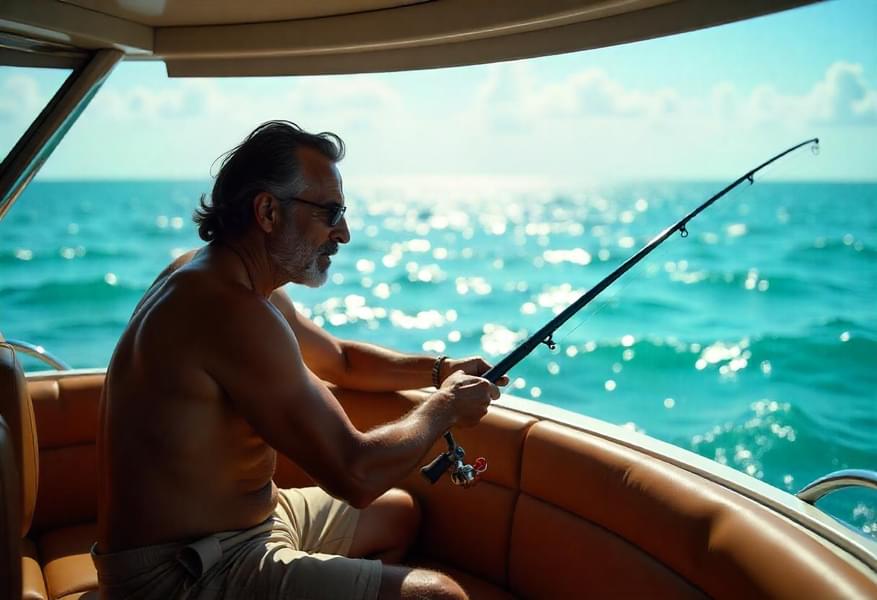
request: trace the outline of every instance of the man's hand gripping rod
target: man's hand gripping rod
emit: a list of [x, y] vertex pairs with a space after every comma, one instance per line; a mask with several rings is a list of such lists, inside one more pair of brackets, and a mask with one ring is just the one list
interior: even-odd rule
[[[754, 184], [754, 174], [788, 154], [804, 146], [810, 145], [814, 153], [818, 153], [819, 143], [818, 138], [813, 138], [789, 148], [746, 173], [690, 212], [677, 222], [660, 233], [647, 244], [577, 300], [516, 348], [496, 365], [481, 376], [494, 384], [513, 367], [541, 344], [546, 344], [552, 351], [556, 346], [551, 336], [556, 330], [616, 280], [677, 231], [684, 237], [688, 236], [687, 224], [693, 218], [744, 181]], [[478, 477], [487, 467], [487, 460], [481, 457], [476, 460], [474, 465], [468, 465], [463, 462], [464, 452], [463, 448], [457, 445], [451, 433], [446, 431], [444, 437], [448, 444], [448, 451], [439, 455], [429, 464], [421, 468], [421, 472], [433, 485], [448, 469], [452, 469], [451, 476], [454, 483], [468, 488], [476, 482]]]

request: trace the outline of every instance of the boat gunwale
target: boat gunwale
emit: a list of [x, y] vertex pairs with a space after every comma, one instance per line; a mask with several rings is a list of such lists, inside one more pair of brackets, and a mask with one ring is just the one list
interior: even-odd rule
[[[591, 435], [676, 467], [749, 499], [779, 515], [789, 523], [797, 526], [835, 553], [844, 552], [846, 560], [877, 583], [877, 541], [869, 539], [849, 525], [790, 493], [694, 452], [636, 431], [562, 408], [504, 393], [492, 406], [570, 428], [575, 431]], [[28, 382], [55, 381], [75, 377], [106, 375], [107, 368], [78, 368], [67, 370], [44, 370], [28, 372], [24, 375]], [[419, 393], [430, 393], [430, 387], [411, 391]]]

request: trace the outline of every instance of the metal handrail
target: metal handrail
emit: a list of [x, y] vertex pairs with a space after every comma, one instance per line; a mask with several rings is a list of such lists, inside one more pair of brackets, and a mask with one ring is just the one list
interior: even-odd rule
[[49, 365], [54, 369], [63, 371], [72, 369], [70, 365], [47, 351], [41, 346], [28, 343], [20, 340], [7, 339], [1, 343], [9, 346], [15, 351], [25, 355], [33, 357]]
[[834, 472], [815, 480], [797, 492], [796, 496], [803, 501], [813, 504], [827, 494], [846, 487], [863, 487], [877, 490], [877, 471], [858, 469], [848, 469]]

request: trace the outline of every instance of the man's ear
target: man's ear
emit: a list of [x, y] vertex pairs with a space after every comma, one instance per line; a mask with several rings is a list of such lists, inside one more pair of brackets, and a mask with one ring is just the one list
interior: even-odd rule
[[274, 228], [278, 226], [280, 215], [280, 208], [279, 203], [273, 195], [267, 192], [260, 192], [253, 198], [253, 205], [254, 217], [257, 225], [266, 233], [272, 232]]

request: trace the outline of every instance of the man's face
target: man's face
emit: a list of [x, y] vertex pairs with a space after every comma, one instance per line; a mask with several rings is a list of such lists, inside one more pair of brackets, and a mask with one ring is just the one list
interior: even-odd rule
[[[305, 190], [298, 195], [301, 200], [314, 203], [319, 206], [297, 202], [290, 202], [281, 208], [283, 216], [277, 229], [268, 239], [268, 252], [275, 264], [290, 281], [317, 288], [326, 282], [331, 261], [330, 256], [338, 252], [339, 244], [348, 243], [350, 236], [346, 221], [343, 217], [334, 227], [329, 224], [329, 207], [344, 204], [341, 177], [335, 165], [323, 155], [309, 148], [299, 148], [298, 153]], [[326, 205], [327, 209], [319, 208]]]

